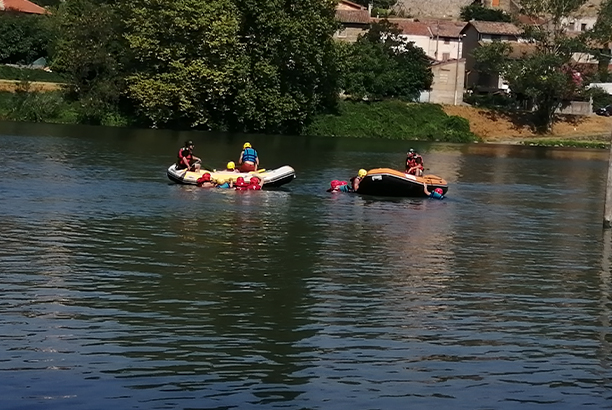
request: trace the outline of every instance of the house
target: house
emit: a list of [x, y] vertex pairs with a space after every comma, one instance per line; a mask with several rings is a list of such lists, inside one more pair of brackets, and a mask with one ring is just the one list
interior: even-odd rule
[[462, 55], [466, 61], [466, 87], [480, 92], [494, 92], [503, 88], [503, 80], [497, 75], [478, 73], [475, 69], [476, 63], [474, 57], [474, 51], [482, 45], [495, 41], [499, 41], [515, 43], [524, 42], [521, 38], [523, 30], [511, 23], [499, 22], [475, 21], [470, 21], [463, 29], [461, 33], [463, 36], [463, 46]]
[[461, 58], [462, 52], [462, 30], [468, 24], [465, 22], [460, 22], [444, 20], [421, 20], [411, 19], [389, 18], [389, 22], [397, 25], [401, 32], [399, 37], [407, 42], [413, 42], [415, 46], [422, 48], [425, 52], [427, 56], [436, 61], [444, 61]]
[[370, 15], [371, 11], [367, 8], [358, 4], [344, 0], [340, 0], [336, 7], [336, 19], [341, 23], [341, 28], [335, 33], [334, 38], [341, 41], [355, 42], [359, 36], [368, 31], [371, 22]]
[[11, 12], [31, 14], [47, 14], [47, 10], [27, 0], [0, 0], [0, 12]]
[[465, 72], [465, 59], [450, 59], [452, 60], [434, 62], [431, 67], [432, 72], [434, 77], [431, 90], [421, 93], [419, 101], [424, 102], [440, 104], [459, 105], [463, 103], [463, 99]]

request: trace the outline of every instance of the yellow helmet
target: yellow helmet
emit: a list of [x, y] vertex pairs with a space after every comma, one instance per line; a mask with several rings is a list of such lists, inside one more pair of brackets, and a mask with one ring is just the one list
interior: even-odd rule
[[250, 143], [249, 142], [245, 142], [243, 146], [243, 149], [250, 148], [252, 147]]
[[358, 172], [358, 176], [361, 178], [365, 177], [367, 175], [367, 171], [364, 169], [360, 169]]
[[226, 168], [229, 169], [233, 169], [231, 170], [235, 169], [235, 163], [233, 161], [229, 161], [231, 162], [228, 162]]

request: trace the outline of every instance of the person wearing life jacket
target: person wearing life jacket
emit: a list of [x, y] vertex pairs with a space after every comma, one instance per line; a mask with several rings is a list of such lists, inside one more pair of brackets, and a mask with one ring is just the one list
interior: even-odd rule
[[234, 186], [236, 190], [246, 190], [248, 187], [248, 185], [245, 181], [243, 177], [238, 177], [235, 182]]
[[330, 184], [330, 188], [326, 191], [329, 192], [348, 192], [346, 193], [354, 192], [350, 185], [349, 185], [347, 181], [332, 180]]
[[227, 181], [222, 179], [218, 179], [216, 182], [216, 188], [225, 189], [233, 188], [233, 182], [231, 178]]
[[414, 165], [410, 167], [407, 171], [408, 174], [411, 174], [417, 176], [422, 176], [424, 170], [423, 161], [421, 156], [417, 154], [418, 155], [414, 157]]
[[256, 150], [252, 148], [251, 144], [247, 141], [243, 146], [243, 150], [240, 155], [239, 161], [238, 161], [240, 172], [247, 172], [256, 171], [259, 165], [259, 160], [258, 155]]
[[405, 170], [406, 174], [410, 169], [410, 168], [414, 166], [415, 164], [414, 160], [415, 154], [417, 155], [419, 154], [416, 154], [413, 148], [410, 148], [408, 152], [407, 153]]
[[233, 161], [229, 161], [226, 166], [225, 172], [238, 172], [235, 167], [235, 163]]
[[358, 171], [358, 175], [352, 178], [351, 179], [352, 191], [357, 192], [360, 183], [367, 174], [367, 172], [365, 169], [361, 169]]
[[249, 190], [261, 190], [263, 186], [263, 180], [256, 176], [254, 176], [250, 178], [248, 187], [246, 188]]
[[197, 185], [203, 188], [211, 188], [216, 187], [216, 183], [212, 181], [211, 177], [211, 173], [205, 172], [201, 177], [197, 179], [196, 184], [197, 182]]
[[178, 153], [178, 157], [176, 165], [176, 169], [187, 169], [190, 171], [198, 171], [200, 168], [201, 159], [193, 155], [193, 150], [195, 146], [192, 141], [186, 141], [185, 146], [180, 149]]
[[432, 191], [429, 191], [426, 183], [423, 183], [423, 188], [425, 195], [426, 195], [430, 198], [437, 199], [441, 200], [445, 198], [443, 194], [443, 190], [440, 188], [436, 188]]

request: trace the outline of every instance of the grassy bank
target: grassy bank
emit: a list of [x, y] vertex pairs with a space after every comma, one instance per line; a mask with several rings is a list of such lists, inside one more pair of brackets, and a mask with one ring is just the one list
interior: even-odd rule
[[13, 67], [4, 65], [0, 65], [0, 79], [8, 80], [27, 81], [55, 82], [62, 83], [66, 80], [59, 74], [38, 69], [33, 69]]
[[445, 113], [440, 105], [432, 104], [409, 104], [398, 101], [362, 102], [340, 101], [338, 113], [317, 116], [311, 125], [306, 129], [305, 134], [320, 136], [364, 137], [417, 140], [456, 142], [471, 142], [479, 140], [470, 130], [469, 123], [466, 119], [456, 116], [450, 116]]

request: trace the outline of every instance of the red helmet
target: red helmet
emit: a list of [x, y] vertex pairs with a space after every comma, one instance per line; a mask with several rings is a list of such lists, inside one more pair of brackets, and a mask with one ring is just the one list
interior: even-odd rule
[[245, 182], [243, 177], [238, 177], [236, 181], [236, 185], [241, 186], [245, 185]]
[[443, 190], [440, 188], [435, 188], [434, 191], [435, 192], [441, 195], [443, 195]]
[[260, 179], [258, 177], [254, 176], [250, 178], [249, 182], [254, 185], [259, 183], [260, 181]]

